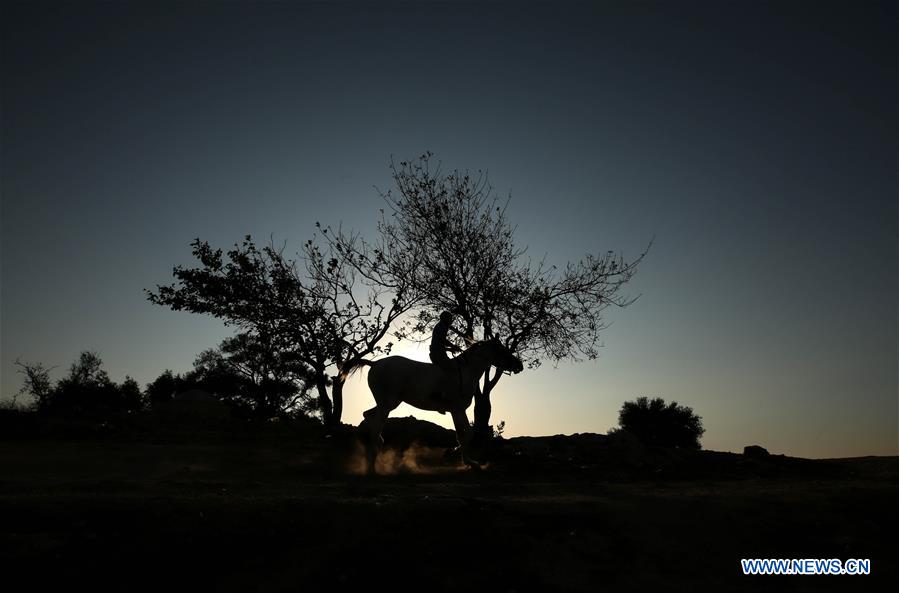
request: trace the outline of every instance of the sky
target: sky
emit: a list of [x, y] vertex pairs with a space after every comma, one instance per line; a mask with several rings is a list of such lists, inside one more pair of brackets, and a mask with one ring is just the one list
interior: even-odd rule
[[[690, 406], [704, 419], [704, 448], [731, 452], [756, 443], [774, 452], [815, 458], [899, 454], [899, 262], [897, 146], [899, 127], [899, 75], [896, 2], [428, 2], [211, 2], [3, 3], [0, 106], [0, 395], [9, 400], [22, 385], [14, 360], [41, 361], [59, 378], [82, 349], [97, 350], [114, 381], [129, 375], [145, 385], [164, 370], [187, 371], [196, 354], [233, 333], [219, 321], [149, 304], [142, 289], [172, 282], [172, 266], [192, 264], [189, 242], [197, 236], [225, 249], [245, 235], [287, 242], [297, 252], [319, 221], [372, 234], [382, 200], [375, 188], [391, 187], [389, 163], [433, 151], [445, 169], [487, 169], [498, 194], [512, 196], [508, 214], [529, 254], [560, 264], [609, 249], [635, 258], [654, 236], [655, 244], [626, 291], [641, 297], [629, 308], [610, 310], [598, 360], [549, 366], [503, 379], [493, 395], [493, 422], [506, 421], [506, 436], [608, 431], [623, 402], [645, 394]], [[350, 380], [344, 420], [356, 424], [372, 402], [363, 375]], [[450, 426], [448, 418], [402, 406], [393, 415], [413, 415]], [[426, 349], [406, 343], [401, 352], [426, 361]]]

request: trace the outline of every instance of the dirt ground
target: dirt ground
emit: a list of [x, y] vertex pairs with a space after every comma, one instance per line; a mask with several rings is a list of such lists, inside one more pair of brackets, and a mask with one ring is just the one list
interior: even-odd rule
[[[22, 583], [13, 590], [56, 591], [87, 588], [92, 591], [307, 591], [311, 590], [522, 591], [832, 591], [893, 590], [897, 582], [899, 457], [814, 461], [777, 456], [752, 460], [736, 454], [648, 449], [628, 439], [589, 435], [507, 439], [497, 443], [480, 471], [443, 455], [453, 435], [426, 423], [400, 418], [387, 429], [388, 450], [376, 475], [365, 474], [353, 428], [331, 436], [277, 425], [260, 430], [204, 430], [32, 436], [0, 439], [0, 553], [4, 583]], [[740, 558], [871, 558], [870, 576], [743, 576]]]

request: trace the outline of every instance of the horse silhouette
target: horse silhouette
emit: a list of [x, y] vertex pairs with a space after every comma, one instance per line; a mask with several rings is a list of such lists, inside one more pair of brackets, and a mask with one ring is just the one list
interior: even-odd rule
[[447, 371], [433, 364], [416, 361], [400, 356], [391, 356], [375, 361], [360, 359], [351, 363], [344, 371], [347, 375], [363, 366], [372, 366], [368, 376], [368, 384], [377, 405], [363, 413], [369, 428], [368, 464], [371, 469], [383, 443], [382, 433], [383, 427], [390, 413], [403, 402], [423, 410], [443, 412], [449, 411], [452, 417], [458, 442], [465, 460], [471, 435], [466, 409], [470, 406], [481, 376], [493, 365], [503, 371], [518, 373], [523, 370], [522, 362], [511, 350], [494, 338], [475, 343], [451, 361]]

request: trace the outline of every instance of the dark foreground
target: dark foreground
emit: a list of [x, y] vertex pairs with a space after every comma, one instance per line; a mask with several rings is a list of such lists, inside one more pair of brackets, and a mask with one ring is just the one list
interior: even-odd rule
[[[265, 429], [52, 437], [8, 438], [0, 442], [0, 555], [3, 567], [2, 581], [24, 591], [309, 591], [313, 590], [522, 591], [771, 591], [890, 590], [897, 584], [899, 458], [814, 461], [780, 457], [748, 460], [737, 454], [652, 450], [631, 441], [594, 435], [508, 439], [494, 450], [489, 466], [479, 472], [442, 458], [448, 435], [432, 425], [402, 421], [393, 424], [392, 446], [398, 452], [379, 469], [389, 475], [358, 475], [357, 451], [349, 432], [329, 438], [276, 425]], [[742, 576], [740, 558], [871, 558], [871, 576]], [[426, 444], [405, 449], [415, 439]]]

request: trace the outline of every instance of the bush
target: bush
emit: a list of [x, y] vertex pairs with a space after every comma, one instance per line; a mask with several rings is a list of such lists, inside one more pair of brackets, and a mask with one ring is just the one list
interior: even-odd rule
[[622, 429], [632, 434], [646, 444], [651, 445], [692, 449], [701, 449], [699, 440], [705, 431], [700, 417], [694, 414], [692, 408], [678, 405], [676, 401], [666, 404], [662, 397], [650, 400], [646, 397], [639, 397], [636, 401], [624, 403], [619, 413], [619, 424]]
[[36, 415], [34, 411], [34, 406], [24, 405], [18, 402], [15, 396], [10, 400], [0, 400], [0, 441], [8, 439], [26, 437], [37, 433]]
[[25, 375], [24, 384], [21, 392], [32, 397], [37, 411], [50, 415], [69, 417], [80, 416], [104, 416], [139, 411], [143, 406], [143, 400], [138, 384], [129, 376], [120, 384], [111, 381], [102, 367], [102, 361], [96, 353], [85, 350], [71, 366], [68, 375], [61, 379], [53, 386], [49, 377], [49, 369], [44, 368], [40, 363], [24, 363], [17, 361], [21, 372]]

